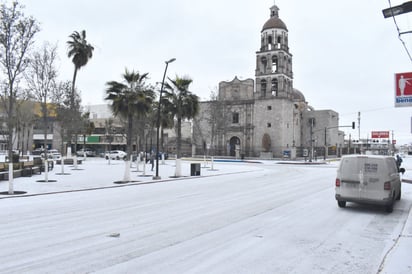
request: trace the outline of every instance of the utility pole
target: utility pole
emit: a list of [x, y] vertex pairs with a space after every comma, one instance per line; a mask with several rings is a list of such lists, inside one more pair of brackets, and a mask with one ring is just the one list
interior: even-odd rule
[[360, 147], [360, 155], [362, 152], [362, 145], [361, 141], [360, 128], [361, 113], [359, 110], [358, 115], [358, 136]]
[[396, 154], [395, 153], [395, 149], [394, 138], [394, 130], [392, 130], [392, 142], [391, 140], [392, 148], [392, 155]]
[[326, 160], [327, 156], [327, 148], [328, 150], [327, 141], [327, 129], [325, 126], [324, 133], [324, 160]]
[[314, 122], [314, 118], [310, 118], [310, 146], [311, 150], [310, 153], [309, 162], [312, 162], [314, 150], [313, 145], [313, 130]]

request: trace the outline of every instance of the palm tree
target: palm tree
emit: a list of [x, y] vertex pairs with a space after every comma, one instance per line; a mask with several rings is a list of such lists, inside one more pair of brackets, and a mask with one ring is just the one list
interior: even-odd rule
[[166, 86], [164, 98], [170, 103], [166, 103], [167, 108], [173, 115], [176, 119], [177, 137], [177, 142], [176, 149], [177, 147], [176, 162], [176, 172], [175, 176], [181, 176], [180, 164], [181, 152], [181, 140], [182, 138], [181, 133], [182, 119], [190, 119], [194, 118], [197, 114], [199, 110], [199, 97], [188, 90], [189, 86], [192, 82], [192, 79], [185, 77], [179, 78], [181, 77], [176, 76], [175, 80], [169, 79], [171, 84], [167, 83]]
[[[68, 57], [71, 58], [72, 56], [72, 61], [74, 65], [74, 71], [72, 83], [72, 91], [70, 103], [70, 107], [73, 112], [73, 116], [75, 116], [74, 112], [75, 88], [75, 84], [78, 70], [82, 67], [85, 66], [92, 57], [94, 48], [92, 45], [87, 42], [86, 37], [86, 31], [84, 30], [80, 32], [75, 31], [68, 37], [72, 40], [67, 41], [68, 49]], [[75, 145], [75, 152], [77, 149], [77, 135], [75, 139], [76, 140]], [[69, 142], [71, 145], [71, 136]]]
[[173, 128], [174, 122], [173, 106], [170, 103], [167, 99], [166, 100], [162, 100], [162, 104], [160, 120], [161, 132], [161, 151], [165, 153], [164, 144], [164, 129], [168, 129]]
[[75, 84], [78, 70], [82, 67], [85, 66], [92, 57], [94, 48], [92, 45], [87, 42], [86, 37], [86, 32], [84, 29], [81, 33], [74, 31], [69, 37], [73, 40], [67, 41], [68, 47], [68, 57], [71, 58], [72, 56], [72, 61], [74, 65], [74, 73], [72, 83], [72, 92], [74, 95]]
[[119, 116], [126, 119], [127, 123], [127, 142], [126, 154], [127, 152], [125, 175], [123, 181], [130, 181], [130, 167], [129, 162], [131, 153], [133, 128], [134, 117], [143, 117], [150, 111], [154, 96], [154, 91], [144, 82], [148, 77], [148, 73], [141, 74], [137, 72], [133, 71], [130, 72], [126, 69], [123, 75], [124, 83], [113, 81], [107, 82], [106, 96], [105, 100], [111, 101], [111, 107], [114, 115]]

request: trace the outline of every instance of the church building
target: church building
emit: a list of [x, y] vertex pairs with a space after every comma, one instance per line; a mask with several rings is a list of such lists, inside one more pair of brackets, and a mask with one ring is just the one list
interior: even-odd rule
[[269, 159], [276, 157], [283, 157], [294, 158], [304, 156], [327, 155], [332, 148], [336, 149], [343, 145], [343, 134], [339, 130], [339, 118], [338, 113], [332, 110], [315, 110], [307, 103], [303, 93], [293, 87], [293, 59], [290, 51], [287, 26], [279, 17], [279, 8], [275, 5], [270, 8], [270, 17], [264, 24], [261, 31], [260, 47], [256, 54], [256, 60], [255, 79], [248, 79], [242, 80], [235, 77], [232, 81], [219, 83], [218, 93], [213, 100], [200, 103], [200, 111], [193, 124], [193, 140], [194, 144], [193, 153], [199, 155], [203, 154], [240, 157], [257, 157]]

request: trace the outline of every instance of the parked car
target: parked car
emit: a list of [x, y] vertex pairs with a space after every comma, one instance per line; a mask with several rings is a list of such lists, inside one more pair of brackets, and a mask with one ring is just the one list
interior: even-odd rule
[[44, 151], [46, 151], [42, 148], [37, 148], [32, 151], [32, 155], [34, 155], [44, 157]]
[[84, 149], [81, 149], [76, 152], [77, 156], [81, 156], [82, 157], [86, 154], [87, 157], [94, 157], [96, 156], [96, 152], [88, 148]]
[[350, 155], [342, 157], [338, 169], [335, 184], [335, 197], [339, 207], [345, 207], [347, 202], [353, 202], [380, 205], [384, 205], [387, 212], [392, 212], [393, 208], [394, 202], [401, 199], [401, 184], [400, 173], [406, 171], [402, 168], [399, 168], [396, 164], [395, 158], [390, 156], [358, 155]]
[[125, 160], [127, 155], [126, 152], [119, 150], [111, 150], [113, 151], [106, 152], [105, 155], [105, 159], [114, 159], [118, 160], [122, 159]]
[[48, 159], [57, 160], [61, 159], [61, 154], [58, 150], [54, 149], [51, 149], [47, 151]]

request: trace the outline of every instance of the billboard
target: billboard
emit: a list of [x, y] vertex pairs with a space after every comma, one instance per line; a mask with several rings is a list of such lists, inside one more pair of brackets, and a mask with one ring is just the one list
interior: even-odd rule
[[372, 131], [371, 138], [389, 138], [389, 131]]
[[396, 73], [395, 76], [395, 107], [399, 107], [412, 106], [412, 72], [405, 72], [403, 73]]

